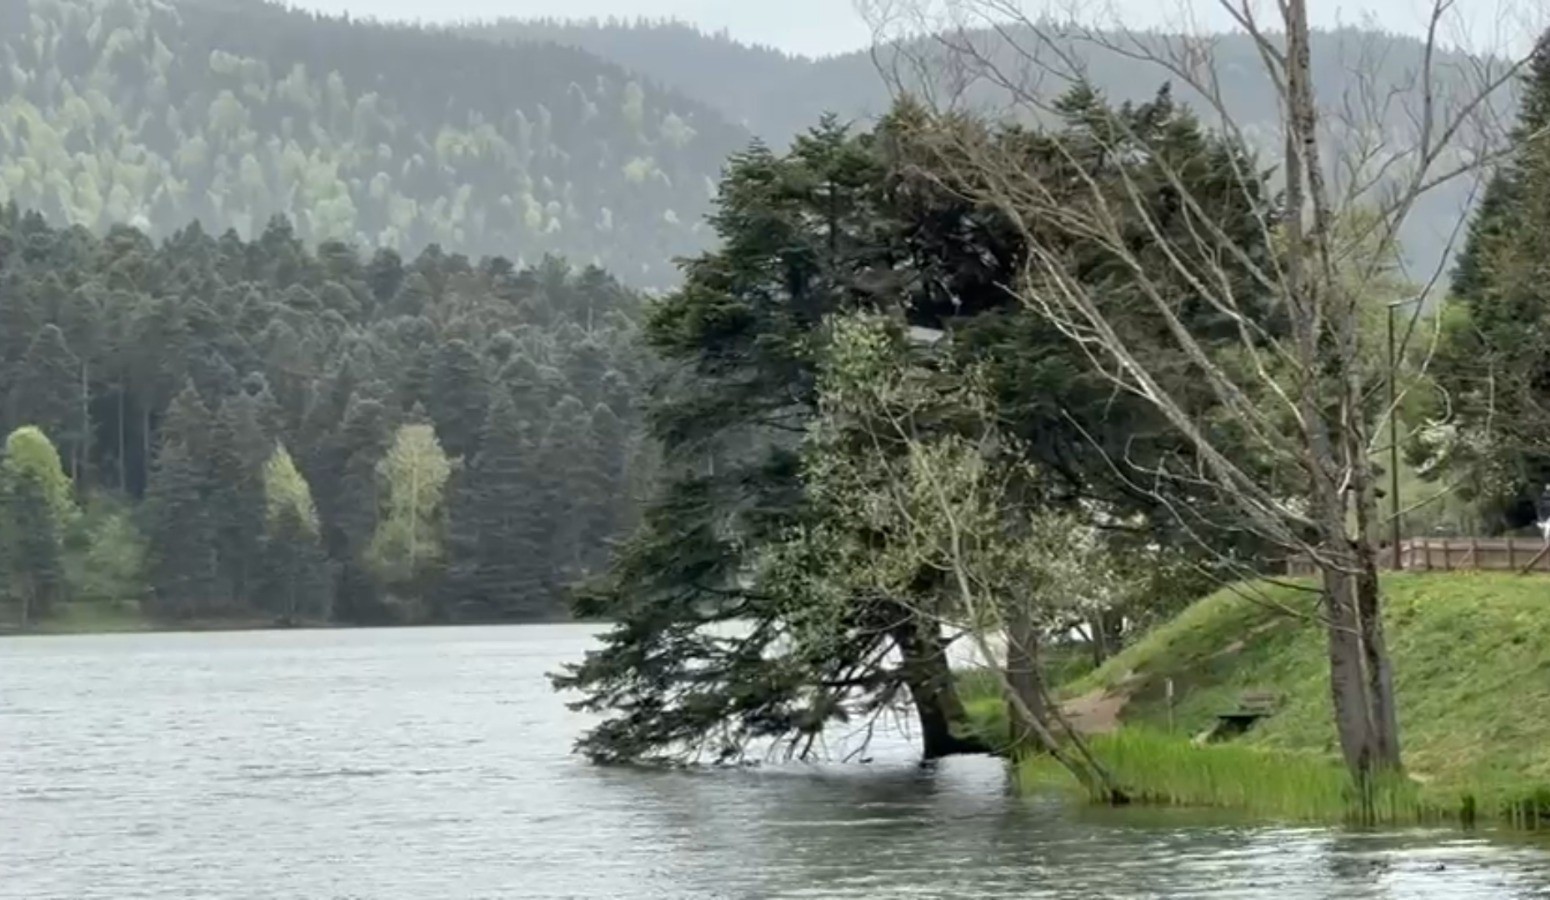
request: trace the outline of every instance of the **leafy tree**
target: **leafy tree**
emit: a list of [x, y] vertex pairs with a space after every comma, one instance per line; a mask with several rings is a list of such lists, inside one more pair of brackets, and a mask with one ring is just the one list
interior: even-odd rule
[[411, 424], [400, 426], [388, 451], [377, 466], [382, 509], [366, 558], [377, 577], [394, 597], [406, 604], [409, 619], [419, 621], [428, 615], [431, 601], [429, 579], [442, 567], [445, 552], [446, 526], [445, 487], [453, 469], [431, 425]]
[[308, 484], [283, 446], [276, 446], [262, 471], [265, 503], [263, 554], [265, 596], [263, 606], [281, 622], [289, 624], [304, 620], [326, 620], [330, 617], [331, 589], [327, 560], [321, 543], [319, 521]]
[[105, 494], [99, 494], [90, 498], [75, 530], [75, 537], [67, 542], [67, 575], [72, 596], [83, 602], [111, 605], [137, 610], [148, 594], [146, 541], [135, 520], [134, 511], [123, 498]]
[[68, 477], [64, 474], [56, 448], [37, 427], [25, 426], [11, 433], [6, 440], [4, 460], [0, 464], [0, 544], [3, 554], [6, 593], [19, 609], [19, 618], [23, 627], [48, 614], [56, 601], [63, 599], [65, 584], [64, 559], [64, 536], [77, 514]]

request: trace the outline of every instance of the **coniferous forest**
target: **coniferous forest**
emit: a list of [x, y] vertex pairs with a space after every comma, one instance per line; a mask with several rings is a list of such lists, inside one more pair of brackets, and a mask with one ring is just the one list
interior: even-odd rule
[[524, 270], [499, 257], [475, 261], [432, 245], [413, 259], [330, 241], [310, 250], [285, 219], [275, 219], [254, 242], [189, 226], [160, 244], [125, 226], [97, 238], [82, 227], [60, 228], [11, 204], [0, 215], [0, 366], [6, 385], [3, 421], [15, 447], [6, 464], [30, 468], [6, 480], [5, 541], [14, 552], [12, 595], [33, 619], [70, 600], [141, 604], [157, 619], [383, 623], [546, 618], [562, 614], [561, 588], [601, 564], [609, 539], [628, 526], [633, 485], [643, 474], [634, 399], [645, 365], [632, 337], [640, 299], [598, 269], [575, 270], [552, 258]]

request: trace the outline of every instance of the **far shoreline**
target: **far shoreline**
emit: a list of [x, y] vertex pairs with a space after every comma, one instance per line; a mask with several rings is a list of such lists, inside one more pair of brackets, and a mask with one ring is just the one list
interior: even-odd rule
[[446, 622], [354, 624], [314, 620], [302, 620], [288, 623], [262, 618], [205, 618], [176, 621], [160, 621], [146, 617], [137, 610], [119, 609], [91, 610], [84, 613], [77, 608], [65, 616], [48, 618], [24, 627], [13, 621], [0, 622], [0, 638], [19, 638], [135, 634], [188, 634], [298, 631], [393, 630], [413, 628], [436, 628], [579, 624], [591, 621], [564, 617], [523, 620], [502, 620]]

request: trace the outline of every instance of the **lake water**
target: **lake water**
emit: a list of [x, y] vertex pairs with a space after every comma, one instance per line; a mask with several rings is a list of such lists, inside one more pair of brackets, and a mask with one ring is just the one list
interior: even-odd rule
[[1364, 834], [1326, 830], [1236, 826], [1177, 812], [1099, 810], [1011, 794], [995, 760], [965, 759], [922, 770], [899, 734], [878, 739], [871, 765], [769, 766], [752, 771], [652, 772], [593, 768], [568, 752], [585, 719], [565, 709], [542, 675], [585, 649], [591, 632], [581, 625], [498, 628], [20, 638], [0, 639], [0, 898], [23, 900], [334, 900], [449, 900], [511, 898], [1145, 898], [1502, 898], [1550, 896], [1550, 851], [1533, 841], [1438, 831]]

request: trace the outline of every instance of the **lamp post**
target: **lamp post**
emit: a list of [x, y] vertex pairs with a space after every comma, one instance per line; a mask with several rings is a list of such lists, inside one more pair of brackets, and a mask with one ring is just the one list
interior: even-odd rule
[[1403, 560], [1401, 552], [1402, 523], [1399, 482], [1399, 449], [1397, 423], [1397, 356], [1395, 322], [1395, 313], [1398, 308], [1420, 302], [1423, 298], [1418, 296], [1409, 299], [1389, 302], [1387, 306], [1388, 392], [1390, 443], [1390, 468], [1391, 524], [1392, 534], [1391, 547], [1394, 570], [1403, 569]]

